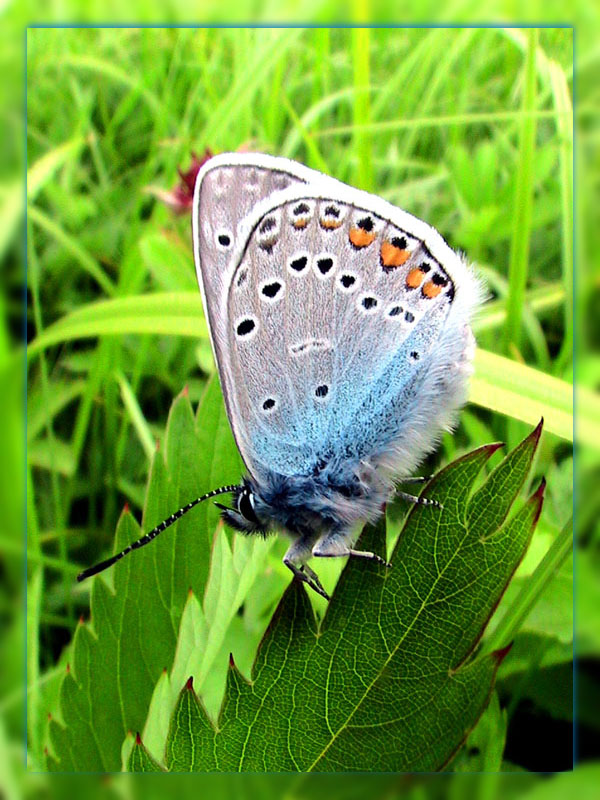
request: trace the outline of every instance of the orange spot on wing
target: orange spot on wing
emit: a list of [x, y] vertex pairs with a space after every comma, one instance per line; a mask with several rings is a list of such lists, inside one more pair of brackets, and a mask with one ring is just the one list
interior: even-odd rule
[[397, 267], [403, 265], [408, 259], [410, 255], [410, 251], [395, 246], [389, 242], [385, 241], [381, 247], [381, 260], [383, 265], [387, 267]]
[[409, 288], [416, 288], [420, 286], [422, 281], [424, 277], [424, 273], [418, 268], [413, 268], [408, 274], [406, 280], [406, 286]]
[[342, 221], [325, 219], [321, 219], [320, 222], [321, 227], [325, 229], [337, 229], [343, 224]]
[[422, 289], [422, 294], [426, 297], [432, 299], [439, 295], [442, 287], [433, 283], [432, 281], [427, 281], [429, 282], [425, 283]]
[[361, 228], [352, 228], [349, 232], [349, 239], [353, 246], [357, 248], [363, 248], [371, 244], [376, 238], [375, 234], [367, 231]]
[[298, 219], [293, 222], [294, 227], [297, 229], [302, 229], [306, 227], [308, 223], [308, 219], [304, 218], [302, 219]]

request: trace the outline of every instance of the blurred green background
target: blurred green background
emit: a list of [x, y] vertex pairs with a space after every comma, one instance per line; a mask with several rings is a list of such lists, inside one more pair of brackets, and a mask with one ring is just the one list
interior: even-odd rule
[[[177, 166], [188, 167], [191, 151], [250, 148], [289, 156], [381, 195], [429, 221], [480, 266], [493, 296], [495, 318], [478, 336], [480, 346], [567, 382], [572, 379], [572, 333], [579, 332], [578, 377], [591, 389], [598, 388], [599, 361], [584, 345], [594, 342], [598, 287], [597, 270], [578, 281], [573, 314], [571, 97], [574, 85], [572, 30], [459, 29], [313, 30], [159, 30], [30, 30], [27, 37], [28, 294], [27, 337], [33, 346], [28, 375], [27, 547], [29, 592], [26, 665], [24, 661], [22, 587], [20, 494], [13, 481], [4, 481], [2, 694], [0, 747], [11, 792], [36, 791], [45, 778], [23, 784], [18, 771], [24, 727], [22, 674], [27, 670], [30, 765], [43, 770], [44, 714], [57, 711], [57, 693], [77, 619], [88, 610], [88, 588], [73, 585], [77, 568], [109, 552], [118, 512], [126, 500], [139, 518], [154, 438], [161, 438], [171, 400], [186, 384], [195, 403], [213, 369], [207, 340], [191, 337], [198, 323], [184, 318], [162, 327], [180, 311], [181, 293], [195, 293], [188, 215], [176, 216], [157, 197], [177, 183]], [[571, 768], [572, 563], [564, 559], [522, 628], [499, 676], [498, 693], [507, 723], [505, 768], [532, 771]], [[598, 606], [598, 500], [584, 488], [597, 478], [597, 440], [579, 451], [580, 507], [578, 519], [579, 755], [583, 761], [597, 757], [598, 623], [585, 612]], [[13, 355], [22, 335], [18, 184], [10, 165], [20, 146], [6, 150], [3, 191], [5, 275], [3, 361], [5, 420], [2, 449], [8, 476], [19, 474], [22, 365]], [[570, 518], [574, 465], [569, 439], [546, 434], [534, 479], [545, 473], [549, 486], [544, 512], [530, 552], [516, 578], [524, 585]], [[597, 131], [593, 114], [597, 52], [584, 47], [591, 30], [582, 30], [579, 83], [579, 190], [597, 189]], [[456, 437], [447, 437], [431, 468], [474, 446], [500, 438], [514, 445], [528, 426], [473, 404], [464, 413]], [[592, 253], [598, 229], [591, 206], [581, 204], [575, 229], [579, 254]], [[269, 584], [273, 603], [287, 581], [273, 565], [281, 555], [274, 547]], [[478, 791], [493, 797], [507, 783], [481, 776]], [[522, 783], [523, 791], [536, 792], [537, 777]], [[596, 400], [585, 394], [582, 404], [594, 410]], [[460, 795], [460, 779], [446, 785]], [[7, 119], [18, 132], [17, 116]], [[92, 306], [109, 298], [114, 305]]]

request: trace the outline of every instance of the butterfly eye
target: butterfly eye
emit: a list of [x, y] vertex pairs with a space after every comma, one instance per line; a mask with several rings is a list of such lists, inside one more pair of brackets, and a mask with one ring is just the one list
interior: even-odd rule
[[260, 525], [260, 522], [255, 513], [254, 508], [254, 497], [252, 493], [248, 491], [244, 491], [239, 495], [238, 506], [238, 512], [248, 521]]

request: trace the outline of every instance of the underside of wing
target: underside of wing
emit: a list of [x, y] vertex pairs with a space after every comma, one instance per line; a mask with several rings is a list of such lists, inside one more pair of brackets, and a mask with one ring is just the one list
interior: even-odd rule
[[304, 183], [311, 172], [288, 160], [256, 154], [226, 153], [210, 159], [199, 173], [195, 189], [193, 215], [194, 250], [197, 274], [210, 327], [213, 344], [219, 347], [226, 339], [223, 328], [227, 292], [231, 280], [232, 258], [241, 237], [244, 237], [243, 222], [251, 210], [264, 199], [291, 186]]
[[330, 473], [343, 484], [351, 476], [343, 474], [361, 462], [381, 464], [398, 473], [408, 473], [433, 444], [464, 399], [472, 339], [468, 323], [471, 310], [477, 299], [477, 284], [464, 264], [432, 228], [384, 202], [357, 190], [306, 185], [288, 190], [279, 202], [263, 203], [252, 217], [245, 243], [239, 247], [231, 269], [224, 319], [227, 357], [220, 370], [236, 422], [236, 438], [246, 464], [257, 478], [272, 473], [294, 476]]
[[228, 362], [228, 338], [226, 324], [228, 292], [237, 263], [235, 254], [248, 238], [248, 214], [268, 198], [273, 198], [291, 188], [312, 182], [338, 184], [332, 179], [288, 159], [253, 153], [224, 153], [210, 159], [199, 172], [195, 187], [192, 221], [196, 269], [213, 350], [221, 378], [227, 410], [235, 438], [239, 439], [239, 429], [230, 397], [233, 388], [223, 375], [224, 367]]

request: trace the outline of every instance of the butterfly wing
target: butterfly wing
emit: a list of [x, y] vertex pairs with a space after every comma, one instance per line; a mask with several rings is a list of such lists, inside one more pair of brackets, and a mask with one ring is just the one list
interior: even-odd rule
[[273, 198], [288, 188], [305, 184], [314, 180], [344, 187], [332, 179], [290, 160], [261, 154], [241, 153], [226, 153], [212, 158], [203, 166], [196, 180], [192, 218], [192, 223], [196, 269], [214, 354], [219, 371], [230, 422], [243, 457], [247, 454], [241, 443], [237, 416], [232, 408], [231, 399], [236, 390], [234, 378], [227, 366], [229, 362], [227, 324], [227, 300], [233, 273], [237, 265], [234, 255], [247, 240], [248, 232], [247, 214], [266, 198]]
[[455, 410], [464, 400], [473, 340], [467, 320], [479, 298], [478, 284], [460, 259], [431, 227], [376, 197], [340, 184], [313, 182], [291, 188], [260, 203], [245, 221], [247, 238], [240, 242], [229, 268], [230, 279], [224, 313], [224, 355], [220, 370], [230, 398], [236, 436], [245, 463], [259, 481], [273, 472], [289, 476], [314, 475], [329, 468], [342, 484], [360, 461], [381, 464], [398, 473], [408, 474], [452, 421]]
[[242, 232], [242, 223], [252, 208], [265, 198], [292, 185], [306, 182], [306, 175], [302, 175], [301, 166], [287, 160], [264, 155], [234, 154], [227, 153], [212, 158], [204, 165], [196, 180], [192, 221], [197, 275], [207, 314], [213, 344], [218, 345], [227, 339], [223, 331], [227, 292], [231, 280], [230, 267], [231, 259]]

